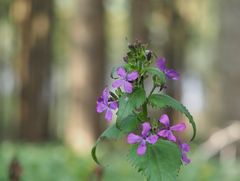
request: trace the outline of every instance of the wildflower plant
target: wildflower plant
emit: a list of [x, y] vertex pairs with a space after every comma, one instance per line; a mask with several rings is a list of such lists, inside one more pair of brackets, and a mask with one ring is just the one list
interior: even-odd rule
[[[114, 139], [125, 138], [130, 148], [128, 155], [128, 159], [132, 165], [150, 181], [171, 181], [176, 180], [181, 165], [190, 163], [190, 159], [186, 156], [190, 150], [190, 146], [186, 141], [182, 141], [179, 137], [175, 135], [175, 132], [182, 132], [187, 128], [184, 122], [177, 123], [173, 125], [167, 114], [159, 115], [159, 119], [151, 118], [147, 111], [149, 107], [160, 110], [166, 108], [171, 108], [185, 115], [188, 119], [193, 129], [193, 135], [190, 141], [193, 140], [196, 134], [196, 127], [192, 116], [184, 105], [161, 91], [166, 88], [166, 80], [169, 79], [174, 81], [180, 78], [179, 73], [172, 69], [166, 68], [166, 60], [162, 57], [156, 57], [152, 51], [147, 49], [147, 46], [138, 41], [128, 46], [129, 50], [123, 59], [125, 63], [112, 72], [111, 76], [114, 80], [112, 85], [104, 89], [102, 94], [97, 101], [96, 111], [100, 113], [105, 111], [105, 118], [108, 122], [112, 121], [114, 112], [116, 115], [116, 121], [107, 128], [98, 139], [92, 150], [92, 156], [96, 163], [100, 164], [96, 154], [96, 149], [99, 142], [103, 139]], [[148, 77], [150, 77], [153, 85], [150, 93], [146, 93], [145, 85], [145, 81], [149, 81]]]

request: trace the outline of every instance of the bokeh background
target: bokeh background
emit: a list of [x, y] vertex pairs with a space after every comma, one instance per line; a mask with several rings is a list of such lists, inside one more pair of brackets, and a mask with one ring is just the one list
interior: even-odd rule
[[[122, 58], [126, 53], [127, 45], [137, 39], [149, 44], [149, 48], [160, 56], [165, 56], [168, 61], [168, 65], [181, 73], [181, 80], [169, 83], [167, 92], [186, 105], [194, 117], [198, 128], [197, 138], [191, 145], [191, 151], [190, 155], [192, 162], [189, 166], [183, 167], [180, 171], [179, 181], [226, 181], [240, 181], [240, 141], [240, 10], [240, 0], [221, 0], [109, 0], [0, 0], [0, 177], [0, 181], [5, 181], [19, 177], [24, 181], [86, 181], [90, 180], [117, 181], [124, 181], [144, 180], [123, 158], [128, 147], [123, 141], [116, 145], [108, 143], [98, 150], [101, 158], [110, 161], [104, 169], [99, 168], [91, 159], [90, 150], [98, 136], [107, 126], [102, 115], [97, 115], [95, 111], [96, 98], [100, 95], [103, 88], [111, 82], [110, 77], [111, 67], [122, 65]], [[170, 111], [176, 120], [185, 118], [174, 112]], [[190, 127], [185, 136], [189, 140], [191, 133]]]

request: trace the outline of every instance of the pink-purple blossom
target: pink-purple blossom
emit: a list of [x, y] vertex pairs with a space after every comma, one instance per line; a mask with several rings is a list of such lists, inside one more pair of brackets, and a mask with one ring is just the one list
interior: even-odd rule
[[96, 111], [99, 113], [106, 111], [105, 116], [105, 118], [109, 123], [112, 119], [114, 109], [115, 111], [118, 107], [118, 102], [116, 101], [110, 101], [109, 98], [110, 95], [108, 87], [107, 89], [106, 87], [103, 91], [102, 95], [98, 98], [97, 102]]
[[158, 136], [166, 138], [170, 141], [176, 142], [176, 138], [173, 133], [173, 131], [181, 132], [185, 130], [186, 126], [185, 123], [182, 122], [172, 126], [170, 126], [170, 123], [168, 115], [164, 114], [160, 117], [159, 122], [162, 123], [164, 126], [164, 128], [160, 129], [158, 132]]
[[146, 154], [145, 153], [147, 149], [147, 143], [151, 144], [155, 144], [157, 142], [158, 138], [158, 136], [150, 133], [151, 127], [150, 123], [148, 122], [144, 122], [142, 125], [142, 130], [141, 135], [137, 135], [133, 133], [130, 133], [127, 138], [128, 143], [130, 144], [134, 144], [139, 143], [137, 150], [137, 154], [140, 155]]
[[167, 69], [166, 65], [166, 61], [165, 58], [162, 57], [158, 59], [156, 63], [156, 65], [160, 70], [164, 72], [167, 77], [168, 78], [174, 80], [178, 80], [180, 76], [179, 73], [172, 69]]
[[132, 73], [127, 73], [125, 69], [123, 67], [119, 67], [117, 70], [117, 74], [119, 77], [119, 79], [114, 81], [112, 85], [113, 88], [116, 88], [123, 87], [124, 91], [128, 93], [131, 93], [133, 90], [133, 86], [131, 82], [137, 79], [138, 77], [138, 72], [136, 71], [130, 72]]
[[181, 155], [182, 161], [186, 164], [188, 164], [192, 161], [187, 157], [187, 153], [190, 151], [190, 147], [186, 142], [182, 143], [179, 138], [177, 141], [179, 147], [181, 151]]

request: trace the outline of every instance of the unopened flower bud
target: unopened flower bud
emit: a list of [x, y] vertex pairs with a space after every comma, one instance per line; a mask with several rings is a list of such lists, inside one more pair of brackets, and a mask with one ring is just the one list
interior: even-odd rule
[[148, 61], [151, 59], [152, 55], [152, 51], [150, 50], [146, 50], [145, 53], [145, 55]]
[[135, 48], [133, 44], [129, 44], [128, 47], [130, 50], [134, 50]]
[[127, 55], [123, 57], [124, 62], [128, 63], [128, 56]]

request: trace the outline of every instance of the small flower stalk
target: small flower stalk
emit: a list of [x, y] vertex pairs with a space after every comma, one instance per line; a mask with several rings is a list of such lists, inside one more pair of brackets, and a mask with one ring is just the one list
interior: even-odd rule
[[[163, 114], [156, 118], [152, 117], [148, 112], [148, 107], [159, 110], [169, 107], [185, 115], [193, 129], [193, 135], [191, 141], [193, 140], [196, 134], [196, 127], [193, 118], [185, 106], [173, 98], [163, 93], [162, 89], [166, 87], [166, 80], [179, 80], [180, 74], [173, 69], [168, 69], [166, 59], [162, 57], [156, 59], [152, 50], [147, 49], [147, 45], [137, 42], [128, 45], [129, 50], [123, 58], [124, 64], [116, 69], [115, 76], [111, 76], [114, 80], [112, 84], [104, 89], [101, 96], [97, 99], [96, 106], [96, 110], [99, 114], [104, 112], [106, 121], [109, 122], [113, 120], [113, 116], [116, 112], [116, 120], [100, 137], [92, 151], [92, 155], [94, 160], [99, 163], [96, 154], [96, 149], [101, 138], [116, 139], [116, 135], [120, 135], [126, 138], [126, 142], [130, 145], [130, 150], [128, 156], [130, 161], [138, 171], [143, 172], [149, 181], [164, 178], [168, 180], [173, 180], [178, 174], [177, 172], [182, 164], [189, 164], [191, 161], [187, 155], [190, 150], [189, 143], [182, 140], [180, 135], [187, 129], [185, 121], [177, 122], [169, 119], [168, 114]], [[145, 90], [145, 81], [149, 81], [148, 77], [150, 77], [153, 85], [151, 92], [147, 94]], [[160, 169], [158, 173], [156, 169]]]

